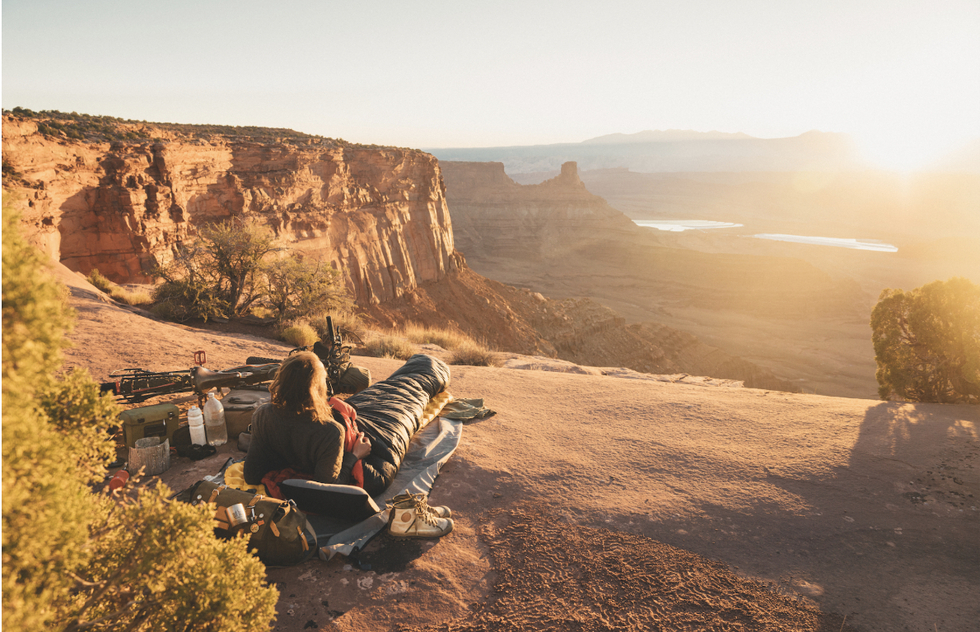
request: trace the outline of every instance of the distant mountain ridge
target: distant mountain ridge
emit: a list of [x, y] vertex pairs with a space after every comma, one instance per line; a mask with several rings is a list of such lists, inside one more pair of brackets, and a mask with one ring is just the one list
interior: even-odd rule
[[564, 162], [577, 162], [581, 170], [627, 168], [635, 172], [736, 172], [759, 171], [833, 171], [867, 169], [868, 165], [860, 158], [852, 139], [846, 134], [812, 131], [793, 137], [769, 139], [755, 138], [742, 133], [702, 132], [679, 130], [667, 130], [601, 136], [581, 142], [545, 145], [477, 148], [430, 148], [424, 149], [442, 161], [485, 162], [502, 162], [508, 174], [558, 171]]
[[694, 140], [719, 140], [750, 139], [755, 138], [742, 132], [730, 133], [716, 131], [702, 132], [687, 130], [672, 129], [668, 130], [647, 130], [631, 134], [617, 133], [609, 134], [582, 141], [582, 144], [606, 144], [629, 143], [658, 142], [672, 142]]
[[[794, 137], [776, 138], [757, 138], [744, 133], [708, 132], [672, 129], [668, 130], [647, 130], [631, 134], [613, 133], [578, 142], [540, 145], [470, 148], [428, 148], [424, 150], [444, 161], [479, 162], [502, 162], [509, 176], [524, 184], [536, 183], [557, 173], [565, 162], [577, 162], [581, 171], [607, 169], [627, 169], [636, 173], [717, 172], [779, 172], [818, 171], [831, 172], [877, 170], [876, 166], [862, 158], [852, 137], [847, 134], [812, 130]], [[980, 173], [980, 139], [975, 139], [926, 166], [923, 170], [956, 173]], [[521, 174], [540, 174], [541, 177], [524, 178]]]

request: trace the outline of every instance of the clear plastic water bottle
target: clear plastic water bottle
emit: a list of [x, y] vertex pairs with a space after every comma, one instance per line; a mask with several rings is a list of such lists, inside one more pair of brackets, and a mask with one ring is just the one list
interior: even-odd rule
[[213, 391], [208, 393], [207, 400], [204, 406], [204, 417], [207, 433], [208, 443], [216, 447], [226, 444], [228, 439], [223, 406]]
[[199, 445], [205, 445], [207, 442], [203, 415], [200, 409], [196, 405], [190, 407], [188, 411], [187, 416], [190, 428], [191, 440], [192, 444]]

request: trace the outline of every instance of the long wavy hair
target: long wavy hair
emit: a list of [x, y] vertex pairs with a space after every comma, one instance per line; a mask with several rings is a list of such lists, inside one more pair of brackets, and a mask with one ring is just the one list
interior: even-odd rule
[[290, 355], [282, 363], [269, 388], [273, 405], [285, 412], [297, 415], [308, 413], [314, 422], [324, 423], [332, 417], [329, 401], [329, 392], [326, 385], [326, 371], [320, 359], [314, 353], [305, 351]]

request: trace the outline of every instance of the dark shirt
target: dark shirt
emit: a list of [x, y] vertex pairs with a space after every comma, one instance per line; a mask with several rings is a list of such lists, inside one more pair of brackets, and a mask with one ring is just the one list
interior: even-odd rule
[[249, 485], [257, 485], [268, 472], [289, 468], [312, 476], [315, 481], [331, 484], [353, 484], [351, 469], [357, 460], [352, 453], [344, 451], [345, 430], [334, 418], [322, 423], [314, 422], [309, 414], [293, 415], [276, 408], [273, 404], [267, 403], [256, 409], [251, 420], [252, 436], [244, 464], [244, 478]]

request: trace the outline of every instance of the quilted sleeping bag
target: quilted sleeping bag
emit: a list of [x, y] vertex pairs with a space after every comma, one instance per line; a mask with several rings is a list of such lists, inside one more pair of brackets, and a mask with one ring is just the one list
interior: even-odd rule
[[346, 399], [356, 411], [357, 426], [370, 439], [372, 446], [371, 454], [363, 460], [364, 490], [373, 497], [380, 494], [391, 484], [408, 450], [411, 439], [419, 429], [423, 412], [430, 399], [446, 389], [450, 381], [449, 367], [442, 360], [428, 355], [416, 354], [389, 377]]

